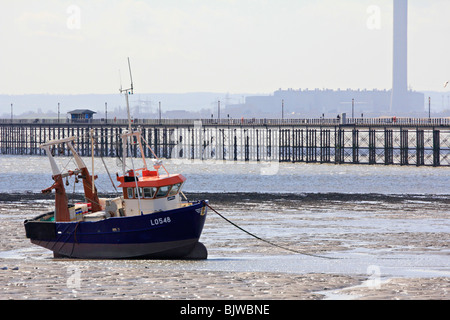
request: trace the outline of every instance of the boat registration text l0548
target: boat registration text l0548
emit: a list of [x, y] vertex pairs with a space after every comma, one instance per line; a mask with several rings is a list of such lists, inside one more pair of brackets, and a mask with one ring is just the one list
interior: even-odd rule
[[159, 225], [171, 223], [171, 221], [170, 217], [164, 217], [166, 218], [162, 218], [154, 219], [150, 220], [151, 227], [152, 226], [157, 226]]

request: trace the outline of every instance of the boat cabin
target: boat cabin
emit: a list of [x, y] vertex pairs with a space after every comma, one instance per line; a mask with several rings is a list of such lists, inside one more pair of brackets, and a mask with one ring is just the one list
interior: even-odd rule
[[[120, 183], [119, 187], [123, 189], [123, 195], [125, 210], [128, 216], [147, 214], [155, 212], [175, 209], [180, 207], [181, 203], [180, 194], [183, 184], [187, 180], [182, 174], [166, 175], [159, 175], [157, 171], [151, 171], [144, 168], [139, 170], [129, 170], [125, 176], [117, 176], [117, 179]], [[138, 171], [142, 171], [141, 178]]]

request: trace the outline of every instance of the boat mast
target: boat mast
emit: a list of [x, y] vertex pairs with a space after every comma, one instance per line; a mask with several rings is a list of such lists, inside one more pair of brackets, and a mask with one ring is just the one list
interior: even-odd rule
[[[128, 59], [128, 64], [130, 76], [131, 84], [130, 88], [124, 89], [123, 90], [121, 85], [120, 90], [119, 88], [120, 93], [124, 94], [126, 99], [127, 112], [128, 122], [128, 132], [122, 136], [123, 149], [122, 152], [122, 165], [123, 173], [125, 176], [126, 172], [126, 158], [127, 150], [126, 146], [127, 138], [132, 136], [133, 131], [132, 133], [131, 119], [129, 103], [129, 94], [133, 94], [134, 92], [132, 76], [130, 62], [129, 56]], [[132, 139], [130, 139], [130, 142], [132, 142]]]
[[[141, 139], [139, 131], [134, 132], [132, 131], [130, 110], [129, 103], [129, 94], [133, 94], [134, 92], [132, 75], [130, 61], [128, 56], [128, 63], [130, 78], [131, 85], [129, 89], [124, 89], [120, 88], [120, 92], [125, 94], [126, 99], [128, 122], [128, 132], [122, 135], [123, 151], [122, 164], [124, 177], [126, 174], [126, 167], [127, 145], [128, 138], [131, 146], [134, 142], [134, 137], [136, 137], [139, 144], [142, 157], [144, 161], [144, 165], [146, 166], [145, 158], [144, 155], [140, 139]], [[136, 191], [138, 200], [138, 204], [140, 213], [143, 214], [141, 207], [141, 202], [139, 189], [138, 184], [138, 179], [135, 170], [133, 160], [131, 157], [132, 169], [136, 187]]]

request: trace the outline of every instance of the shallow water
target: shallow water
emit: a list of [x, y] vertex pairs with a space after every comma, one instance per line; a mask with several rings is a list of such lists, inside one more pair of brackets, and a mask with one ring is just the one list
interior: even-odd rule
[[[295, 163], [272, 163], [205, 161], [183, 161], [169, 160], [164, 162], [169, 173], [183, 173], [188, 179], [184, 187], [186, 192], [251, 192], [274, 193], [357, 193], [402, 194], [449, 194], [450, 168], [415, 167], [387, 166], [315, 164]], [[0, 155], [0, 192], [39, 192], [52, 184], [50, 166], [46, 157], [40, 156], [10, 156]], [[99, 175], [98, 184], [100, 192], [115, 192], [101, 160], [96, 157], [95, 162], [95, 175]], [[111, 158], [104, 158], [114, 182], [116, 172], [121, 172], [121, 163]], [[71, 158], [61, 157], [56, 159], [62, 168], [74, 170], [76, 166]], [[68, 192], [73, 191], [73, 177], [69, 182]], [[85, 163], [91, 169], [91, 159], [85, 158]], [[77, 184], [75, 190], [81, 192], [81, 184]]]

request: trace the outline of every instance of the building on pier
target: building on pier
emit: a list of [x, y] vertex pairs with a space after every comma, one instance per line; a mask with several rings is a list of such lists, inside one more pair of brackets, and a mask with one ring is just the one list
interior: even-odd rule
[[91, 122], [89, 121], [93, 120], [93, 116], [96, 112], [86, 109], [75, 109], [77, 110], [70, 111], [67, 113], [71, 115], [70, 120], [71, 118], [71, 122]]

